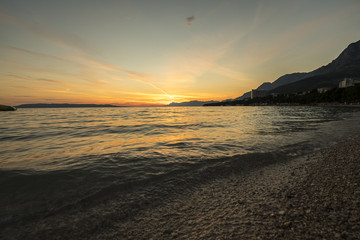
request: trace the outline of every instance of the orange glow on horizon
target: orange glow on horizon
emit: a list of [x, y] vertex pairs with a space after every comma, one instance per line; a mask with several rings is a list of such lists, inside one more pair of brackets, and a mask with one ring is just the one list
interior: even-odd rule
[[[24, 7], [10, 1], [1, 1], [0, 6], [0, 24], [2, 37], [0, 41], [0, 104], [13, 105], [36, 103], [74, 103], [113, 104], [127, 106], [163, 106], [172, 102], [203, 101], [219, 101], [236, 98], [266, 82], [272, 82], [281, 76], [295, 72], [310, 72], [323, 65], [330, 63], [348, 44], [360, 40], [358, 28], [360, 4], [355, 1], [338, 2], [334, 1], [325, 8], [319, 3], [310, 5], [303, 1], [274, 3], [267, 1], [244, 1], [229, 0], [226, 5], [215, 2], [182, 3], [183, 9], [174, 1], [156, 1], [152, 2], [141, 0], [126, 4], [121, 1], [112, 1], [106, 4], [89, 1], [84, 9], [83, 4], [58, 1], [49, 1], [45, 4], [35, 2]], [[201, 9], [189, 24], [186, 17], [198, 7]]]

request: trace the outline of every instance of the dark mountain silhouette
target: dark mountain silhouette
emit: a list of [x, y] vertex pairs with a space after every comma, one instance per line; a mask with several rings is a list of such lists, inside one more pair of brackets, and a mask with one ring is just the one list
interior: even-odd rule
[[[262, 90], [269, 91], [278, 87], [298, 81], [311, 76], [313, 75], [310, 73], [293, 73], [291, 74], [287, 74], [283, 76], [280, 77], [272, 83], [268, 82], [265, 82], [259, 86], [256, 90]], [[239, 97], [234, 100], [241, 100], [252, 97], [251, 96], [251, 91], [247, 92], [240, 97]]]
[[326, 66], [319, 68], [317, 71], [325, 73], [334, 72], [340, 72], [344, 70], [344, 68], [353, 67], [355, 63], [357, 65], [357, 69], [359, 69], [359, 65], [358, 64], [360, 60], [360, 41], [350, 44], [339, 56], [339, 57], [334, 60], [329, 64]]
[[182, 102], [178, 103], [177, 102], [173, 102], [167, 105], [168, 106], [203, 106], [205, 104], [216, 103], [219, 101], [199, 101], [195, 100], [195, 101]]
[[[268, 82], [265, 82], [259, 86], [256, 90], [263, 90], [268, 91], [274, 88], [272, 88], [272, 83]], [[251, 92], [250, 91], [243, 94], [243, 95], [233, 100], [242, 100], [248, 98], [252, 97], [251, 96]]]
[[327, 65], [319, 68], [309, 73], [305, 73], [305, 77], [296, 81], [290, 83], [284, 84], [269, 91], [271, 93], [292, 93], [308, 91], [318, 88], [323, 87], [337, 87], [339, 82], [348, 77], [352, 77], [356, 78], [360, 77], [360, 41], [350, 44], [337, 58]]
[[278, 79], [271, 84], [271, 89], [269, 90], [288, 84], [290, 84], [315, 75], [313, 72], [309, 72], [311, 73], [297, 73], [287, 74], [278, 78]]
[[[339, 82], [343, 80], [346, 77], [360, 77], [360, 41], [350, 44], [337, 58], [327, 65], [307, 73], [295, 73], [283, 75], [273, 82], [271, 83], [265, 82], [256, 89], [269, 91], [269, 93], [292, 93], [308, 91], [322, 87], [337, 87]], [[250, 92], [247, 92], [243, 95], [234, 100], [242, 100], [250, 97]]]
[[260, 85], [257, 89], [258, 90], [266, 90], [264, 91], [271, 90], [273, 88], [272, 85], [272, 83], [268, 82], [264, 82], [264, 83]]

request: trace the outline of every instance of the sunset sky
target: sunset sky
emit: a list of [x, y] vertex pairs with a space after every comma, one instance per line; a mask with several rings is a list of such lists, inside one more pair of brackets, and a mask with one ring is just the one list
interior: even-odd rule
[[360, 40], [360, 0], [299, 0], [295, 1], [283, 0], [246, 1], [238, 0], [162, 0], [57, 0], [0, 0], [0, 104], [15, 105], [26, 103], [106, 103], [135, 106], [157, 105], [194, 100], [222, 100], [237, 97], [266, 81], [272, 82], [282, 75], [294, 72], [310, 71], [328, 63], [339, 55], [350, 43]]

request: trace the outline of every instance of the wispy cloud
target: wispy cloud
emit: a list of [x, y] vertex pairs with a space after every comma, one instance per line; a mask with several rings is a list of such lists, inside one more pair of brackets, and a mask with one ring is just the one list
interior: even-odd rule
[[192, 24], [195, 20], [195, 15], [190, 16], [192, 17], [187, 17], [186, 20], [186, 24], [187, 26], [191, 26]]
[[9, 50], [22, 54], [26, 54], [31, 55], [35, 57], [36, 57], [49, 60], [54, 60], [58, 61], [65, 62], [69, 63], [70, 61], [63, 58], [62, 58], [55, 56], [47, 54], [36, 52], [26, 49], [17, 47], [9, 46], [7, 46], [6, 49]]
[[[258, 67], [275, 59], [283, 53], [290, 49], [292, 49], [300, 43], [309, 37], [313, 38], [314, 33], [320, 31], [325, 27], [340, 21], [344, 17], [348, 16], [353, 12], [360, 10], [360, 3], [349, 5], [347, 5], [342, 8], [338, 8], [330, 10], [326, 14], [320, 15], [317, 18], [308, 20], [292, 27], [279, 32], [279, 33], [269, 38], [265, 43], [258, 35], [250, 36], [251, 40], [245, 45], [242, 57], [244, 59], [243, 64], [248, 67]], [[268, 8], [260, 4], [257, 10], [254, 20], [254, 30], [261, 21], [262, 23], [275, 14], [274, 9]], [[319, 49], [317, 42], [316, 49], [310, 49], [314, 52]], [[327, 43], [321, 42], [321, 47]]]
[[63, 32], [54, 31], [46, 27], [44, 24], [36, 23], [29, 21], [25, 21], [19, 18], [17, 18], [5, 12], [0, 10], [0, 21], [6, 24], [11, 25], [24, 30], [32, 34], [40, 37], [47, 40], [60, 47], [79, 51], [86, 54], [91, 54], [95, 52], [95, 46], [88, 46], [88, 43], [83, 40], [78, 36], [74, 34], [71, 34]]
[[[35, 82], [38, 82], [49, 83], [53, 86], [65, 87], [76, 87], [81, 88], [88, 87], [84, 84], [57, 80], [46, 78], [41, 78], [24, 75], [14, 74], [13, 73], [5, 74], [0, 73], [0, 77], [1, 76], [8, 81], [11, 80], [11, 82], [16, 83], [20, 81], [25, 85], [29, 85], [30, 84], [33, 86]], [[42, 85], [36, 85], [37, 87], [41, 87], [45, 84], [40, 84]], [[34, 89], [39, 89], [35, 87]]]
[[220, 64], [219, 60], [223, 58], [227, 55], [234, 45], [239, 39], [234, 39], [228, 41], [221, 44], [217, 43], [210, 43], [207, 41], [204, 42], [202, 41], [196, 44], [196, 48], [186, 50], [182, 50], [170, 56], [172, 64], [171, 68], [181, 76], [188, 79], [190, 82], [195, 81], [196, 78], [201, 76], [206, 73], [215, 73], [223, 76], [228, 78], [240, 80], [242, 79], [245, 80], [246, 78], [245, 74], [232, 69], [224, 64]]
[[[162, 76], [158, 75], [142, 73], [127, 70], [120, 67], [114, 66], [110, 64], [105, 64], [99, 61], [94, 60], [94, 59], [79, 57], [80, 58], [84, 61], [98, 69], [102, 69], [103, 70], [108, 71], [119, 74], [124, 74], [128, 77], [127, 80], [130, 80], [142, 83], [150, 86], [160, 91], [170, 98], [170, 100], [174, 98], [163, 89], [153, 82], [157, 79], [162, 78]], [[108, 76], [114, 79], [119, 79], [119, 75], [112, 75]], [[121, 80], [125, 80], [127, 79], [123, 79]]]
[[[107, 85], [109, 88], [110, 80], [121, 81], [136, 81], [148, 85], [166, 95], [170, 99], [174, 98], [154, 82], [164, 77], [158, 75], [142, 73], [131, 71], [95, 60], [89, 56], [77, 55], [79, 56], [70, 56], [65, 59], [65, 58], [58, 57], [29, 50], [10, 46], [7, 49], [18, 54], [33, 57], [45, 61], [62, 61], [62, 62], [76, 67], [82, 73], [78, 75], [71, 74], [53, 69], [44, 69], [28, 68], [26, 72], [41, 76], [52, 75], [52, 76], [56, 75], [59, 77], [63, 76], [69, 79], [82, 79], [88, 82], [99, 85]], [[16, 76], [19, 78], [35, 81], [45, 81], [53, 83], [65, 83], [64, 81], [53, 80], [46, 77], [42, 77]], [[70, 84], [70, 82], [66, 83]]]
[[[122, 74], [126, 75], [128, 80], [140, 82], [149, 86], [165, 94], [168, 98], [173, 99], [173, 97], [160, 87], [153, 81], [160, 76], [158, 76], [126, 70], [120, 67], [114, 66], [97, 61], [93, 56], [97, 54], [93, 52], [93, 48], [88, 47], [86, 42], [77, 36], [69, 34], [56, 32], [45, 27], [39, 24], [31, 24], [4, 12], [0, 10], [0, 22], [17, 27], [51, 42], [55, 45], [64, 48], [78, 51], [78, 56], [72, 56], [70, 60], [44, 54], [25, 49], [14, 47], [8, 47], [8, 49], [26, 54], [30, 54], [39, 58], [56, 60], [61, 61], [68, 61], [69, 64], [77, 65], [84, 69], [82, 72], [85, 76], [81, 77], [90, 82], [103, 84], [107, 81], [104, 79], [96, 79], [97, 72], [101, 75], [105, 74], [100, 71], [107, 71], [107, 75], [111, 75], [109, 77], [119, 77], [109, 73], [109, 71], [116, 74]], [[196, 18], [193, 16], [188, 19], [189, 24]]]

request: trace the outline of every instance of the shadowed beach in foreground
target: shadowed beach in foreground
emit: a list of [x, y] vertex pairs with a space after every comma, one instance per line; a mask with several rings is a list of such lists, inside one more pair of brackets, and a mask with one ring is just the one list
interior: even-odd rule
[[[97, 222], [97, 217], [88, 216], [82, 220], [67, 214], [62, 216], [60, 225], [55, 222], [49, 225], [49, 220], [45, 219], [23, 227], [19, 226], [15, 227], [9, 226], [2, 230], [0, 235], [1, 239], [360, 239], [360, 137], [352, 137], [309, 155], [291, 160], [272, 163], [264, 162], [248, 171], [242, 171], [205, 182], [161, 202], [147, 207], [139, 206], [139, 212], [124, 219], [120, 219], [113, 216], [105, 220]], [[110, 212], [113, 207], [110, 203], [107, 207]]]
[[232, 176], [206, 184], [179, 197], [158, 208], [148, 210], [121, 224], [113, 226], [112, 230], [93, 237], [97, 239], [360, 239], [360, 138], [352, 138], [341, 141], [335, 145], [306, 157], [267, 166], [252, 171], [247, 174]]

